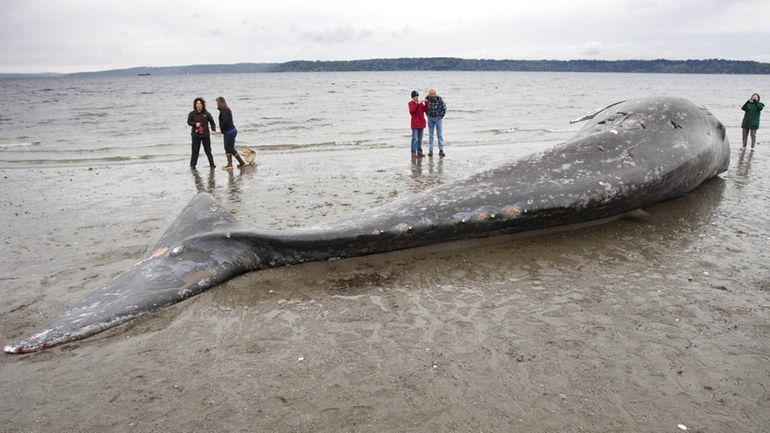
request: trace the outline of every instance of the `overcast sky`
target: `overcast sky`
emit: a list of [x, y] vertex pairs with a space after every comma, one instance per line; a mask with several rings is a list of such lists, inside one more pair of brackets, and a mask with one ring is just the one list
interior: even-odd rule
[[546, 0], [528, 1], [338, 0], [299, 1], [295, 0], [246, 1], [142, 0], [121, 1], [99, 0], [3, 0], [0, 10], [0, 72], [67, 72], [101, 70], [138, 66], [164, 66], [212, 63], [279, 62], [294, 60], [344, 60], [377, 58], [446, 56], [468, 58], [515, 59], [694, 59], [717, 58], [770, 62], [770, 0]]

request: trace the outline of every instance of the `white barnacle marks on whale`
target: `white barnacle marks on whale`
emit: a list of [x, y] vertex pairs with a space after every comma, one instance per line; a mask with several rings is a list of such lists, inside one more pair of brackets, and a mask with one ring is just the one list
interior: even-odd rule
[[462, 212], [455, 214], [454, 219], [456, 223], [464, 223], [468, 222], [479, 223], [483, 223], [494, 219], [501, 213], [493, 206], [483, 206], [468, 212]]
[[505, 217], [509, 219], [513, 219], [518, 218], [526, 212], [516, 206], [507, 206], [503, 208], [502, 213]]
[[522, 207], [518, 205], [503, 206], [485, 205], [471, 211], [458, 212], [452, 215], [450, 219], [450, 224], [461, 225], [469, 223], [480, 224], [489, 223], [500, 220], [511, 220], [522, 217], [527, 211], [522, 209]]
[[492, 211], [482, 208], [475, 211], [472, 215], [472, 220], [476, 222], [484, 222], [488, 221], [493, 220], [496, 214]]
[[452, 223], [457, 224], [462, 224], [466, 223], [470, 221], [472, 217], [472, 213], [470, 212], [464, 211], [466, 212], [458, 212], [453, 215], [452, 215], [451, 219]]
[[601, 200], [602, 203], [608, 203], [614, 200], [618, 196], [620, 196], [623, 191], [622, 185], [614, 185], [609, 182], [599, 181], [599, 185], [603, 188], [603, 192]]
[[393, 231], [394, 233], [402, 235], [409, 234], [413, 229], [412, 225], [402, 222], [393, 227]]
[[183, 285], [178, 290], [178, 295], [184, 298], [188, 297], [193, 294], [197, 293], [201, 288], [206, 287], [214, 273], [211, 269], [204, 269], [199, 271], [186, 274], [182, 279]]

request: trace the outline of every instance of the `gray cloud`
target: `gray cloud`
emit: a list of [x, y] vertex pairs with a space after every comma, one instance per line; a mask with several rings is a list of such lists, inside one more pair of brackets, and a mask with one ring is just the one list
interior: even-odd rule
[[302, 33], [302, 37], [306, 40], [322, 45], [334, 45], [341, 44], [352, 41], [363, 41], [372, 38], [374, 34], [371, 30], [357, 30], [350, 26], [341, 26], [332, 29], [316, 31], [306, 31]]
[[597, 56], [602, 54], [606, 51], [606, 47], [602, 42], [596, 41], [588, 41], [580, 48], [579, 53], [584, 56], [592, 57]]
[[276, 62], [308, 58], [324, 60], [388, 57], [452, 56], [472, 58], [507, 58], [540, 59], [719, 58], [768, 61], [767, 42], [770, 32], [759, 18], [770, 15], [769, 0], [580, 0], [559, 0], [507, 3], [480, 0], [472, 5], [434, 0], [393, 0], [371, 3], [349, 0], [328, 0], [322, 3], [291, 0], [270, 3], [217, 0], [215, 7], [197, 8], [186, 0], [133, 0], [129, 2], [105, 2], [101, 0], [69, 0], [63, 3], [46, 0], [4, 0], [0, 23], [0, 72], [65, 72], [119, 68], [141, 65], [156, 66], [201, 63]]
[[397, 30], [391, 31], [390, 34], [393, 38], [402, 39], [407, 38], [410, 34], [414, 33], [414, 29], [410, 26], [407, 25]]

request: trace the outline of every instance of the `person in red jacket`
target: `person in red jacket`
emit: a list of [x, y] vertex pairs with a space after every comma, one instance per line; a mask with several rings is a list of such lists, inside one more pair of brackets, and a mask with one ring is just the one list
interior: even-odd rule
[[415, 89], [411, 93], [411, 99], [408, 103], [408, 107], [411, 118], [411, 127], [412, 131], [411, 146], [411, 155], [413, 159], [424, 157], [423, 151], [421, 145], [424, 129], [426, 126], [426, 121], [425, 114], [427, 108], [425, 102], [419, 99], [419, 94]]

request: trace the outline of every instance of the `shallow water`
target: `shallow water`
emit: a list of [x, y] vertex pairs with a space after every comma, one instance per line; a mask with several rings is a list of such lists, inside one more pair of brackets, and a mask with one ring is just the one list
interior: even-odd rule
[[[767, 88], [768, 77], [756, 76], [467, 72], [311, 73], [162, 76], [120, 78], [0, 80], [0, 97], [19, 109], [0, 116], [0, 166], [9, 168], [33, 164], [60, 165], [75, 164], [106, 165], [132, 162], [183, 161], [189, 152], [186, 118], [195, 96], [204, 96], [209, 102], [209, 109], [216, 117], [215, 96], [228, 97], [239, 131], [238, 142], [265, 152], [359, 149], [363, 150], [403, 148], [409, 132], [406, 105], [410, 89], [436, 86], [448, 105], [447, 140], [453, 147], [507, 144], [520, 153], [564, 139], [579, 127], [566, 122], [588, 111], [623, 99], [660, 94], [671, 94], [688, 98], [711, 109], [730, 129], [740, 126], [740, 104], [753, 90]], [[221, 154], [221, 137], [214, 148]]]
[[[210, 190], [233, 209], [247, 216], [261, 213], [251, 200], [240, 201], [240, 196], [289, 183], [316, 182], [318, 177], [333, 178], [340, 188], [350, 188], [361, 177], [380, 178], [398, 192], [418, 191], [551, 146], [569, 138], [582, 124], [570, 125], [569, 120], [619, 100], [658, 94], [680, 95], [708, 108], [725, 124], [734, 147], [740, 139], [740, 107], [747, 94], [770, 86], [770, 78], [761, 76], [480, 72], [392, 72], [384, 73], [309, 73], [161, 76], [119, 78], [0, 80], [0, 97], [20, 108], [0, 116], [0, 169], [14, 177], [32, 169], [96, 169], [116, 173], [128, 165], [137, 165], [141, 174], [161, 170], [167, 178], [166, 195], [188, 197], [197, 190]], [[185, 123], [193, 97], [200, 95], [209, 100], [209, 110], [217, 117], [214, 99], [219, 95], [228, 97], [239, 132], [236, 144], [256, 148], [261, 162], [258, 172], [232, 176], [218, 171], [211, 180], [204, 170], [194, 180], [186, 168], [189, 157], [189, 128]], [[406, 104], [411, 87], [424, 93], [427, 86], [436, 86], [450, 108], [444, 125], [448, 152], [456, 157], [415, 168], [394, 156], [408, 154], [409, 131]], [[120, 183], [130, 192], [154, 188], [152, 174]], [[302, 164], [277, 171], [269, 158], [290, 159], [297, 153], [304, 155]], [[225, 165], [220, 134], [213, 136], [212, 146], [219, 165]], [[763, 166], [746, 169], [757, 172], [751, 177], [766, 178]], [[369, 167], [373, 158], [380, 167], [372, 173]], [[765, 141], [762, 129], [758, 140]]]

